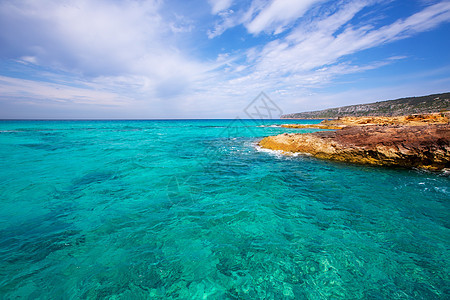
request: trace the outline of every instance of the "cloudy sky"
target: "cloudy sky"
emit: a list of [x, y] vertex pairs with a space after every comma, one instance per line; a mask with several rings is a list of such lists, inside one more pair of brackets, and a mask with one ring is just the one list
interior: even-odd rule
[[286, 113], [305, 111], [382, 100], [450, 91], [450, 1], [415, 0], [196, 0], [0, 0], [0, 118], [225, 118], [244, 117], [243, 110], [262, 90]]

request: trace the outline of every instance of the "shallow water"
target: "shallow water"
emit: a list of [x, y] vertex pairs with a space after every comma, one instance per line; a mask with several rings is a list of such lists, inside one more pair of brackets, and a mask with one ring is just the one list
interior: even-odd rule
[[379, 168], [322, 161], [303, 156], [289, 157], [258, 150], [255, 143], [264, 136], [287, 132], [305, 132], [313, 130], [286, 129], [268, 126], [287, 121], [268, 121], [262, 122], [222, 120], [176, 120], [172, 121], [0, 121], [0, 299], [84, 299], [146, 299], [151, 298], [266, 299], [449, 299], [449, 227], [450, 179], [442, 175], [413, 170]]

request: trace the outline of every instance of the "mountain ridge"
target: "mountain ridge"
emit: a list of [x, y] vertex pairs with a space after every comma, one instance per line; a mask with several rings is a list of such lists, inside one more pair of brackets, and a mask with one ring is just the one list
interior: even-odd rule
[[425, 114], [441, 112], [450, 110], [450, 92], [446, 92], [446, 93], [434, 94], [416, 97], [409, 97], [392, 100], [379, 101], [371, 103], [345, 106], [321, 110], [287, 114], [283, 115], [279, 118], [286, 119], [322, 119], [346, 117], [377, 116], [401, 116], [415, 114]]

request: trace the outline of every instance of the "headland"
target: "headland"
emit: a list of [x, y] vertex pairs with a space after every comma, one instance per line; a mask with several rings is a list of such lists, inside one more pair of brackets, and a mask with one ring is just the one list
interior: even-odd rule
[[281, 126], [288, 128], [306, 128], [335, 129], [335, 131], [324, 131], [312, 133], [293, 133], [267, 137], [260, 141], [259, 145], [264, 148], [274, 150], [280, 150], [287, 153], [305, 153], [320, 159], [325, 159], [345, 162], [386, 166], [412, 167], [433, 170], [440, 170], [450, 168], [450, 126], [448, 113], [433, 113], [391, 117], [383, 116], [347, 117], [331, 120], [325, 120], [318, 124], [311, 125], [299, 124], [288, 124]]

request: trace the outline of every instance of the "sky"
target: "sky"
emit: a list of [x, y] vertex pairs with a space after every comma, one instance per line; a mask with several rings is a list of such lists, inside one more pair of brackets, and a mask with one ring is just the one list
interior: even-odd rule
[[0, 0], [0, 119], [142, 119], [165, 118], [226, 118], [245, 117], [245, 108], [263, 91], [285, 113], [299, 112], [450, 91], [450, 1], [415, 0], [195, 0]]

